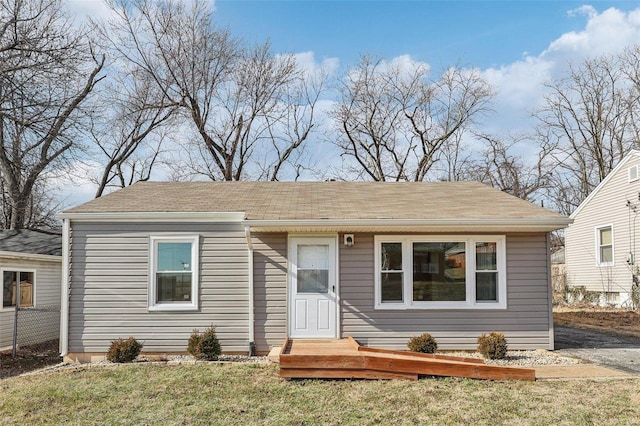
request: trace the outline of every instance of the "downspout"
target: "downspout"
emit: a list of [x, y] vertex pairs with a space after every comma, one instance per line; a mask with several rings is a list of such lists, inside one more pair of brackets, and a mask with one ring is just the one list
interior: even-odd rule
[[254, 329], [255, 325], [254, 304], [254, 265], [253, 246], [251, 236], [251, 231], [250, 226], [245, 226], [245, 232], [248, 248], [248, 280], [249, 302], [249, 356], [255, 356], [255, 342]]
[[62, 234], [62, 278], [61, 301], [60, 336], [60, 355], [64, 358], [68, 352], [69, 305], [70, 283], [69, 277], [70, 265], [70, 219], [66, 218], [63, 219]]

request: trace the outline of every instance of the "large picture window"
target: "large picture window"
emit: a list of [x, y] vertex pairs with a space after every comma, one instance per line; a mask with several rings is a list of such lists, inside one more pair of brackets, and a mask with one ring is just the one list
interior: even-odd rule
[[20, 307], [34, 307], [35, 283], [35, 273], [31, 271], [4, 270], [2, 272], [3, 279], [2, 296], [2, 307], [5, 308], [15, 307], [19, 304]]
[[503, 236], [375, 236], [376, 274], [376, 308], [383, 309], [438, 308], [453, 308], [506, 309], [506, 273], [505, 240]]
[[164, 236], [150, 238], [151, 263], [149, 291], [149, 310], [193, 310], [198, 308], [198, 236], [192, 236], [186, 237], [182, 236], [170, 237]]

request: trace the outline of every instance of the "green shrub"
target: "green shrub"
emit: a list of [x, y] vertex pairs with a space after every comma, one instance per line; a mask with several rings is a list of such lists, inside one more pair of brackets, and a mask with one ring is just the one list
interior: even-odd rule
[[215, 332], [215, 329], [212, 325], [201, 334], [198, 329], [194, 329], [189, 339], [187, 349], [188, 353], [199, 359], [210, 360], [208, 361], [216, 360], [221, 353], [221, 346]]
[[121, 363], [131, 362], [137, 358], [143, 346], [143, 344], [139, 342], [133, 337], [129, 337], [128, 339], [124, 339], [120, 338], [112, 341], [111, 345], [107, 354], [107, 359], [112, 362]]
[[410, 351], [424, 353], [434, 353], [437, 349], [437, 343], [435, 339], [428, 333], [424, 333], [421, 335], [412, 337], [409, 341], [407, 345]]
[[504, 359], [507, 351], [507, 343], [503, 333], [492, 332], [487, 335], [483, 334], [478, 338], [478, 350], [485, 358], [492, 359]]

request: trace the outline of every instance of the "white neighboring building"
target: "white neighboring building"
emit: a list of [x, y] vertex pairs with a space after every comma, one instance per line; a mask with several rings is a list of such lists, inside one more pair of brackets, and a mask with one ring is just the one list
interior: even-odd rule
[[604, 305], [613, 305], [623, 307], [633, 307], [631, 296], [634, 276], [640, 274], [640, 233], [638, 229], [640, 222], [640, 150], [633, 150], [626, 156], [580, 205], [571, 216], [573, 223], [565, 230], [566, 264], [567, 283], [570, 288], [583, 287], [588, 291], [600, 293], [600, 303]]
[[[18, 320], [18, 337], [17, 344], [20, 346], [41, 343], [59, 338], [59, 311], [61, 300], [61, 234], [47, 231], [26, 230], [0, 230], [0, 271], [2, 278], [2, 290], [0, 294], [0, 351], [12, 347], [16, 303], [25, 308]], [[17, 291], [18, 283], [21, 290]]]

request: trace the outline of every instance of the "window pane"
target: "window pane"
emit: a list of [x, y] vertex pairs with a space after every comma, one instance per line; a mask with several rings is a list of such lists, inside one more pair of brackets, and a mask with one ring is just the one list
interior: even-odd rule
[[382, 248], [381, 253], [382, 258], [381, 261], [381, 269], [389, 271], [391, 270], [402, 271], [402, 243], [382, 243], [381, 248]]
[[193, 299], [191, 293], [192, 275], [190, 272], [186, 273], [163, 273], [161, 272], [156, 274], [157, 284], [157, 298], [156, 302], [189, 302]]
[[476, 242], [476, 270], [497, 270], [496, 242]]
[[612, 243], [612, 233], [611, 228], [602, 228], [604, 229], [600, 229], [600, 245], [611, 245]]
[[191, 243], [185, 242], [173, 243], [161, 242], [157, 244], [157, 272], [168, 271], [191, 271]]
[[33, 272], [20, 272], [20, 297], [19, 302], [20, 306], [25, 307], [33, 307]]
[[403, 302], [403, 273], [393, 272], [383, 272], [381, 275], [381, 303], [390, 302]]
[[413, 301], [466, 301], [466, 269], [465, 242], [434, 242], [432, 243], [413, 243]]
[[497, 301], [497, 272], [476, 272], [476, 301]]
[[3, 307], [10, 307], [16, 305], [16, 281], [17, 273], [9, 271], [4, 271], [3, 276]]
[[298, 269], [297, 274], [297, 293], [320, 293], [324, 294], [328, 293], [329, 280], [328, 277], [329, 269], [312, 269], [302, 270]]
[[297, 245], [297, 265], [298, 269], [329, 269], [329, 245]]
[[601, 247], [601, 254], [600, 261], [603, 263], [613, 262], [613, 251], [612, 246], [605, 246]]

